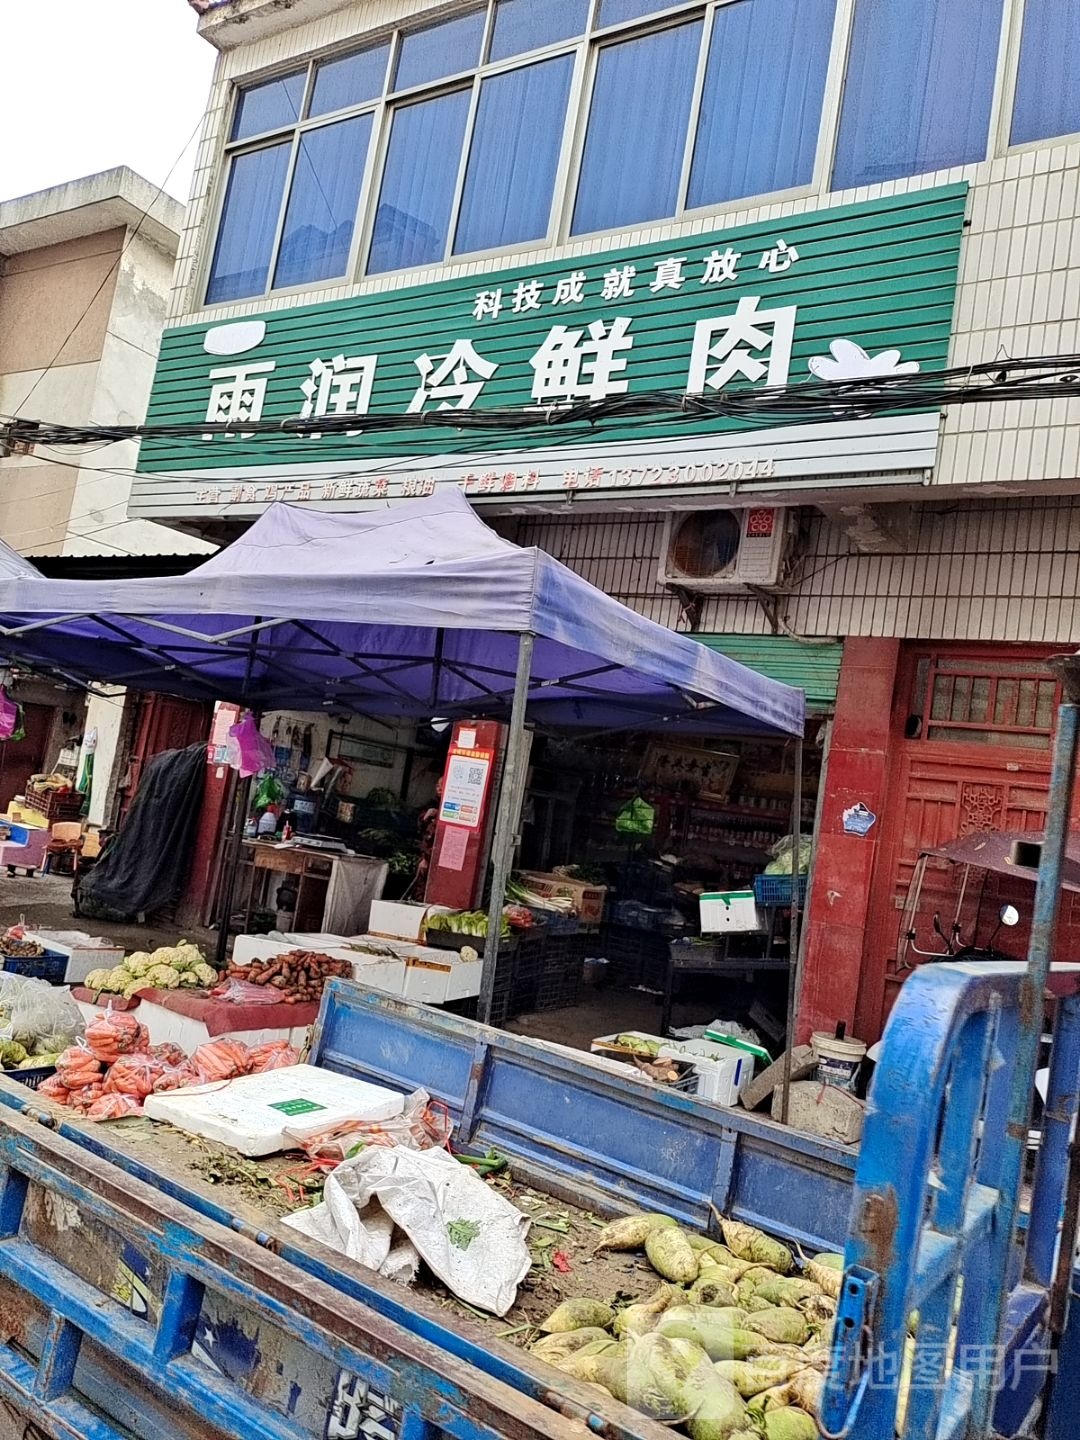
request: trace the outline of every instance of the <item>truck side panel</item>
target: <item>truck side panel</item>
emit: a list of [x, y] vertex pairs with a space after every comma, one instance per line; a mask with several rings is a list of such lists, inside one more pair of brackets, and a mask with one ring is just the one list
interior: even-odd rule
[[572, 1419], [516, 1392], [422, 1340], [245, 1238], [215, 1224], [10, 1109], [0, 1127], [0, 1400], [43, 1433], [64, 1440], [236, 1440], [463, 1440], [580, 1440], [584, 1427], [619, 1440], [658, 1440], [664, 1431], [612, 1402], [610, 1419], [594, 1415], [588, 1392], [568, 1381], [559, 1402]]
[[485, 1027], [441, 1011], [412, 1006], [349, 982], [333, 981], [324, 995], [313, 1047], [313, 1064], [402, 1090], [421, 1088], [447, 1102], [455, 1121], [457, 1142], [482, 1149], [494, 1146], [515, 1161], [525, 1161], [538, 1177], [564, 1181], [580, 1196], [583, 1185], [608, 1204], [664, 1210], [697, 1229], [709, 1226], [714, 1208], [815, 1249], [837, 1249], [847, 1232], [855, 1157], [851, 1149], [795, 1132], [735, 1108], [722, 1108], [661, 1087], [648, 1087], [581, 1053]]

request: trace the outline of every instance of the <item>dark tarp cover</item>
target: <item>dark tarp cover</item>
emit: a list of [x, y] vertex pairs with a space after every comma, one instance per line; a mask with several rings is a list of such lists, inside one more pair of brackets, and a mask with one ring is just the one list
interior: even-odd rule
[[80, 887], [79, 906], [84, 913], [105, 913], [119, 919], [153, 914], [179, 897], [190, 865], [195, 832], [202, 805], [207, 751], [204, 741], [180, 750], [166, 751], [152, 758], [147, 764], [126, 820]]

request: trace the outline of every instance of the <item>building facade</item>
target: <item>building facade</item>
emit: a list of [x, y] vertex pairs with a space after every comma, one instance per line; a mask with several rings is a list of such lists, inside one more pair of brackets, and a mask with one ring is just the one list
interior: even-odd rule
[[[632, 606], [797, 680], [842, 641], [809, 914], [803, 1003], [806, 1027], [843, 1020], [872, 1039], [906, 971], [897, 945], [906, 882], [921, 849], [972, 829], [1038, 828], [1045, 806], [1055, 688], [1046, 657], [1080, 641], [1080, 402], [1055, 398], [859, 416], [722, 414], [723, 400], [772, 386], [903, 374], [1080, 351], [1080, 0], [512, 0], [434, 4], [427, 0], [234, 0], [195, 8], [219, 54], [148, 419], [218, 424], [201, 437], [144, 443], [128, 514], [220, 540], [277, 498], [331, 508], [383, 504], [455, 483], [512, 539], [541, 545]], [[536, 407], [528, 430], [477, 425], [484, 409]], [[337, 418], [333, 432], [290, 434], [289, 423]], [[642, 396], [672, 401], [667, 411], [634, 412]], [[587, 422], [565, 407], [597, 405]], [[277, 436], [244, 427], [272, 420]]]
[[[167, 308], [184, 207], [130, 170], [120, 168], [0, 203], [0, 412], [79, 424], [131, 423], [144, 415]], [[126, 512], [137, 446], [126, 441], [73, 460], [69, 453], [36, 446], [31, 453], [0, 455], [0, 537], [22, 553], [42, 555], [110, 555], [199, 549], [162, 526], [128, 519]]]

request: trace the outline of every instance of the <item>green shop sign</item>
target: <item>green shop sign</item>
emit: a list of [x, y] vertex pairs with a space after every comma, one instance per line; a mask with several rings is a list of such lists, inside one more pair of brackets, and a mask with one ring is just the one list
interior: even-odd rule
[[[143, 441], [130, 513], [143, 516], [252, 515], [276, 498], [333, 505], [411, 497], [453, 482], [481, 500], [505, 503], [582, 491], [591, 499], [633, 491], [669, 496], [708, 486], [764, 489], [825, 476], [856, 483], [862, 473], [912, 475], [934, 465], [937, 413], [842, 421], [748, 426], [744, 420], [608, 419], [592, 427], [553, 428], [543, 423], [552, 406], [663, 389], [711, 394], [730, 386], [761, 386], [941, 369], [947, 362], [967, 186], [953, 185], [631, 248], [601, 249], [557, 262], [477, 272], [433, 283], [368, 291], [353, 298], [171, 329], [164, 334], [148, 412], [148, 422], [229, 422], [235, 433]], [[418, 415], [433, 408], [478, 412], [490, 406], [536, 408], [538, 425], [523, 432], [407, 428], [365, 435], [362, 418], [375, 413]], [[244, 432], [244, 421], [356, 416], [356, 431], [297, 436]]]

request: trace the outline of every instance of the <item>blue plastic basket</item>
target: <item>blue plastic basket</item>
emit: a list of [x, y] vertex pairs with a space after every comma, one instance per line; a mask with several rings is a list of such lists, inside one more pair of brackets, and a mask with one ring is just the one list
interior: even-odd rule
[[[790, 875], [762, 875], [754, 876], [753, 889], [756, 902], [763, 907], [782, 907], [792, 904], [792, 883]], [[800, 905], [805, 901], [807, 890], [807, 876], [803, 874], [798, 877], [798, 892]]]
[[53, 1076], [56, 1072], [55, 1066], [44, 1066], [42, 1067], [30, 1067], [0, 1072], [4, 1078], [16, 1081], [33, 1090], [38, 1089], [43, 1081]]
[[41, 956], [29, 957], [2, 955], [3, 968], [5, 972], [19, 975], [28, 978], [40, 979], [55, 985], [64, 984], [67, 965], [67, 956], [58, 952], [45, 950]]

